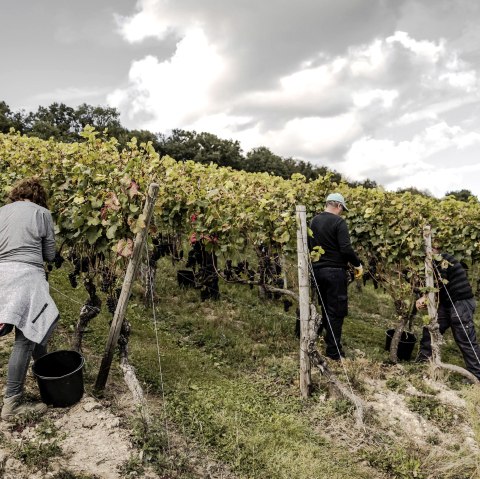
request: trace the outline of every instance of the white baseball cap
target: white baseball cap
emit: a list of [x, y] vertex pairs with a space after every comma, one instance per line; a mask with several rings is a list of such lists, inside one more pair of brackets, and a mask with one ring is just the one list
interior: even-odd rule
[[333, 201], [337, 202], [341, 204], [345, 211], [348, 211], [348, 209], [346, 205], [344, 197], [339, 193], [332, 193], [328, 195], [326, 199], [326, 202]]

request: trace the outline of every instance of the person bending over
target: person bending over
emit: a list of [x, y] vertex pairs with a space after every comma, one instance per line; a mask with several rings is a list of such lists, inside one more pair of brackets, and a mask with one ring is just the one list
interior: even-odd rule
[[[478, 345], [473, 321], [476, 304], [471, 286], [468, 279], [466, 270], [461, 263], [450, 254], [440, 252], [440, 246], [438, 242], [432, 250], [435, 255], [441, 254], [442, 260], [433, 262], [434, 272], [439, 290], [438, 295], [438, 317], [439, 331], [443, 335], [447, 329], [451, 328], [454, 339], [463, 357], [466, 369], [480, 380], [480, 349]], [[419, 351], [416, 361], [421, 362], [426, 361], [432, 356], [431, 337], [428, 328], [424, 326], [422, 334]], [[418, 309], [426, 308], [426, 297], [422, 296], [416, 303]]]

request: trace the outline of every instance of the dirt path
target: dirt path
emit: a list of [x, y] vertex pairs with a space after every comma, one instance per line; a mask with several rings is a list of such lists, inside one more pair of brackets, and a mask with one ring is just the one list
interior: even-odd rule
[[[2, 461], [4, 478], [20, 478], [53, 477], [61, 470], [67, 470], [73, 473], [81, 473], [85, 475], [97, 476], [103, 479], [121, 479], [119, 468], [132, 456], [139, 455], [133, 448], [127, 431], [120, 427], [120, 418], [113, 414], [92, 397], [85, 396], [81, 401], [71, 408], [49, 409], [39, 424], [29, 424], [25, 427], [0, 422], [0, 430], [4, 436]], [[24, 462], [11, 456], [11, 452], [30, 445], [34, 448], [45, 441], [42, 423], [52, 424], [51, 431], [56, 431], [54, 439], [61, 448], [61, 454], [51, 460], [47, 470], [36, 473], [26, 469]], [[152, 473], [146, 473], [143, 477], [152, 479], [160, 477]]]

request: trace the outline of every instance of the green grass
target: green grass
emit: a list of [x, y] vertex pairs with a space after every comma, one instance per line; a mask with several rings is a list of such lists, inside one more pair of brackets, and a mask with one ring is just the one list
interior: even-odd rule
[[[139, 293], [132, 296], [127, 313], [132, 329], [130, 341], [130, 360], [151, 396], [165, 397], [166, 418], [158, 417], [160, 425], [165, 418], [212, 456], [227, 465], [241, 478], [338, 478], [423, 477], [426, 473], [419, 464], [427, 452], [411, 450], [408, 444], [392, 444], [381, 425], [366, 421], [369, 427], [378, 426], [375, 447], [367, 444], [363, 449], [351, 449], [350, 438], [354, 437], [351, 404], [343, 399], [324, 401], [327, 389], [323, 380], [315, 374], [315, 395], [308, 400], [301, 400], [299, 393], [298, 340], [295, 336], [295, 306], [286, 314], [280, 301], [260, 298], [256, 291], [244, 286], [221, 283], [221, 300], [200, 302], [199, 290], [177, 288], [175, 270], [168, 257], [159, 262], [157, 277], [157, 298], [155, 310], [144, 308]], [[389, 364], [384, 332], [396, 323], [395, 313], [388, 296], [368, 284], [361, 292], [350, 285], [350, 315], [345, 321], [343, 341], [349, 360], [345, 363], [350, 382], [358, 395], [368, 394], [365, 377], [385, 379], [387, 388], [401, 394], [411, 384], [426, 394], [432, 393], [422, 382], [422, 375], [426, 373], [426, 365], [403, 362], [401, 370]], [[80, 308], [87, 295], [82, 287], [72, 290], [62, 270], [51, 273], [51, 285], [67, 294], [52, 293], [62, 313], [61, 325], [53, 340], [53, 350], [69, 346]], [[178, 454], [176, 471], [166, 446], [164, 433], [157, 426], [149, 431], [137, 429], [136, 444], [144, 453], [144, 459], [160, 473], [170, 473], [175, 477], [196, 477], [185, 458]], [[91, 392], [108, 334], [110, 314], [102, 312], [90, 325], [84, 339], [84, 347], [87, 352], [86, 389]], [[412, 409], [439, 421], [451, 421], [448, 412], [433, 398], [429, 404], [411, 403]], [[446, 361], [462, 365], [462, 359], [451, 337], [447, 335], [443, 353]], [[124, 461], [123, 472], [130, 475], [141, 474], [143, 465], [135, 458]], [[332, 369], [344, 380], [342, 365], [332, 364]], [[118, 368], [112, 367], [111, 380], [121, 380]], [[421, 331], [420, 319], [413, 324], [418, 338]]]
[[131, 339], [131, 356], [141, 377], [158, 392], [164, 388], [169, 416], [185, 431], [243, 477], [296, 478], [324, 477], [343, 478], [345, 470], [350, 470], [355, 477], [375, 477], [374, 473], [349, 454], [344, 448], [323, 436], [310, 416], [309, 407], [317, 400], [301, 401], [298, 392], [298, 341], [294, 334], [296, 317], [294, 310], [285, 314], [281, 302], [261, 299], [247, 287], [223, 285], [221, 301], [200, 302], [198, 290], [178, 290], [167, 262], [159, 272], [159, 304], [157, 311], [163, 385], [161, 380], [152, 318], [145, 315], [131, 320], [140, 327], [134, 329]]

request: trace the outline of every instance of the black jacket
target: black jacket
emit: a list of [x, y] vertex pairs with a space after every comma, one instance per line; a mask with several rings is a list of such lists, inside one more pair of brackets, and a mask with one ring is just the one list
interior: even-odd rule
[[441, 256], [445, 260], [441, 262], [435, 261], [434, 263], [436, 271], [440, 274], [441, 278], [447, 280], [446, 284], [439, 282], [439, 299], [441, 304], [451, 308], [453, 300], [453, 302], [460, 300], [473, 298], [473, 292], [467, 276], [467, 272], [460, 262], [451, 255], [447, 253], [442, 253]]
[[310, 250], [315, 246], [321, 246], [325, 251], [318, 262], [313, 263], [314, 268], [332, 267], [341, 268], [347, 268], [348, 262], [355, 266], [360, 266], [361, 262], [351, 246], [350, 238], [347, 225], [344, 219], [337, 215], [327, 212], [322, 212], [312, 219], [310, 227], [313, 233], [313, 238], [309, 239]]

